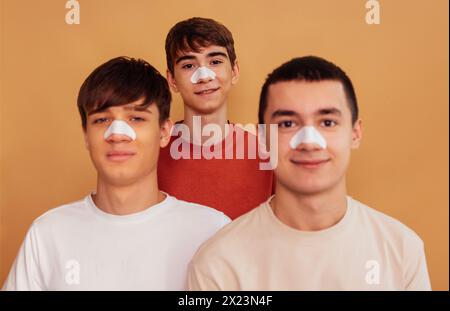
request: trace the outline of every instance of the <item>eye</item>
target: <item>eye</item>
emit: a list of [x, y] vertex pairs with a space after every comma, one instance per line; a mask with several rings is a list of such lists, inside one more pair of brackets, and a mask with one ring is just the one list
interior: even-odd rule
[[131, 117], [130, 120], [130, 121], [137, 122], [141, 122], [145, 121], [145, 119], [141, 117], [133, 116], [135, 117]]
[[193, 64], [189, 63], [182, 65], [182, 69], [191, 69], [195, 66]]
[[294, 126], [295, 126], [295, 122], [291, 120], [286, 120], [284, 121], [278, 122], [278, 127], [283, 128], [290, 128]]
[[328, 120], [324, 120], [321, 122], [321, 126], [322, 125], [326, 127], [333, 127], [338, 124], [337, 123], [337, 122], [333, 120], [330, 120], [326, 119]]
[[213, 65], [218, 65], [223, 63], [223, 61], [218, 59], [214, 60], [212, 60], [211, 63]]
[[106, 118], [96, 118], [95, 120], [94, 118], [93, 124], [99, 124], [107, 122], [108, 119]]

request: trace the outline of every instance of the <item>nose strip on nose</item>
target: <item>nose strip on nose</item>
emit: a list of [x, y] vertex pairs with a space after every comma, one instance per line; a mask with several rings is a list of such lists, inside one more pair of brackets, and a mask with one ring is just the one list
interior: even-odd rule
[[104, 139], [107, 140], [111, 135], [116, 134], [125, 135], [129, 137], [133, 140], [135, 140], [137, 136], [136, 133], [132, 127], [128, 125], [128, 123], [124, 121], [120, 120], [114, 120], [107, 129], [104, 134]]
[[315, 127], [311, 126], [304, 126], [291, 138], [290, 142], [290, 146], [292, 149], [296, 149], [301, 143], [315, 144], [319, 145], [322, 149], [326, 149], [327, 145], [327, 143], [325, 139]]
[[214, 80], [216, 76], [215, 72], [210, 69], [206, 67], [203, 66], [196, 69], [192, 75], [190, 81], [194, 84], [199, 83], [197, 82], [201, 79], [211, 78], [210, 79]]

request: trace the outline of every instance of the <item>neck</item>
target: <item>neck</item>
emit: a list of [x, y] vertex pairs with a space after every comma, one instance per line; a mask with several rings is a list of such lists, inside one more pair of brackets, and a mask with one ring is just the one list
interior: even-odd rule
[[302, 231], [317, 231], [326, 229], [331, 227], [338, 223], [345, 215], [347, 208], [347, 201], [345, 179], [339, 185], [325, 192], [316, 194], [304, 194], [294, 193], [277, 182], [276, 189], [276, 195], [270, 203], [275, 215], [285, 224], [295, 229]]
[[127, 215], [140, 212], [164, 200], [165, 195], [158, 190], [156, 176], [153, 178], [148, 178], [130, 185], [113, 185], [104, 181], [100, 177], [98, 178], [97, 191], [93, 198], [94, 202], [98, 208], [107, 213], [115, 215]]
[[[208, 136], [201, 135], [203, 133], [203, 129], [206, 125], [210, 124], [219, 125], [221, 132], [221, 140], [211, 142], [215, 144], [225, 138], [225, 128], [228, 123], [227, 112], [227, 105], [223, 104], [216, 110], [210, 113], [201, 113], [193, 110], [189, 107], [185, 106], [184, 113], [184, 119], [183, 123], [187, 125], [190, 131], [190, 141], [198, 144], [202, 144], [207, 140], [212, 141], [208, 139], [210, 139], [212, 135]], [[194, 128], [200, 131], [201, 141], [202, 142], [197, 142], [197, 138], [194, 134]], [[200, 117], [201, 124], [194, 124], [194, 117]]]

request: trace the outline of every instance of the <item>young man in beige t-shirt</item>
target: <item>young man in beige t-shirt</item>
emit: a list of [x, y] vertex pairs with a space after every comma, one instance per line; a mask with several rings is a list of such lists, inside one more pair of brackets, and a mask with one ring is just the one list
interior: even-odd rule
[[[359, 147], [362, 135], [356, 97], [351, 81], [339, 67], [321, 58], [310, 56], [291, 60], [273, 71], [268, 77], [262, 89], [259, 110], [259, 124], [277, 124], [278, 146], [268, 146], [278, 149], [278, 164], [275, 169], [276, 183], [275, 196], [222, 229], [201, 247], [190, 264], [188, 287], [192, 290], [431, 290], [426, 264], [423, 242], [414, 232], [398, 221], [367, 206], [347, 195], [345, 175], [349, 164], [351, 150]], [[269, 128], [265, 135], [269, 138]]]

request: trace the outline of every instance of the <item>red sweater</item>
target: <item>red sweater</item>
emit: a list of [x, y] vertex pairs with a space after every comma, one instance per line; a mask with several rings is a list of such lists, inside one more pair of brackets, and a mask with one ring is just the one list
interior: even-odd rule
[[[240, 128], [235, 128], [231, 143], [229, 138], [222, 140], [222, 159], [205, 159], [202, 152], [200, 159], [194, 159], [193, 152], [198, 146], [188, 143], [190, 155], [188, 159], [173, 159], [170, 153], [170, 148], [174, 141], [182, 139], [173, 135], [167, 147], [161, 149], [158, 164], [158, 184], [160, 189], [179, 199], [200, 204], [211, 207], [223, 212], [232, 219], [236, 218], [252, 209], [269, 198], [272, 193], [273, 181], [273, 172], [269, 170], [259, 170], [260, 163], [267, 162], [260, 159], [256, 150], [256, 159], [248, 159], [248, 143], [249, 137], [256, 139], [255, 135]], [[245, 143], [244, 152], [244, 159], [237, 159], [236, 152], [237, 135], [238, 131]], [[225, 149], [233, 147], [232, 159], [225, 159]], [[210, 150], [215, 150], [213, 145]]]

